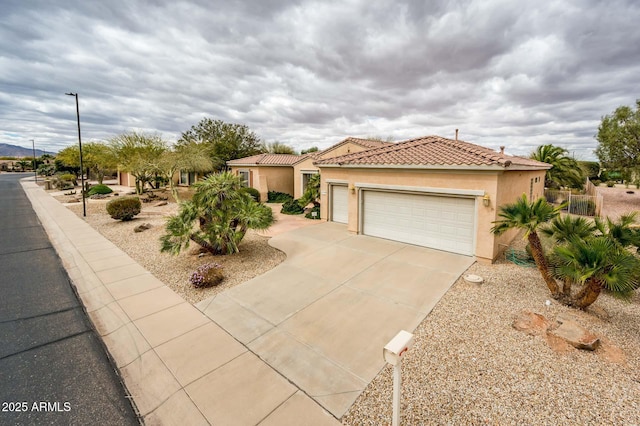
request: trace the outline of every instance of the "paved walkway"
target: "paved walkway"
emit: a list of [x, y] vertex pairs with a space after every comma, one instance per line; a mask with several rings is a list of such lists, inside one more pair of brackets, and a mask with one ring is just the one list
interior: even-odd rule
[[32, 182], [23, 181], [22, 185], [97, 329], [118, 367], [139, 411], [147, 424], [187, 425], [276, 425], [299, 424], [302, 418], [307, 425], [334, 425], [340, 423], [291, 382], [193, 306], [185, 301], [100, 234]]
[[381, 349], [401, 329], [413, 331], [461, 274], [474, 262], [473, 258], [371, 237], [349, 234], [343, 224], [323, 222], [317, 225], [301, 228], [273, 237], [269, 243], [287, 253], [287, 260], [272, 270], [196, 305], [209, 317], [338, 418], [342, 416], [369, 383], [384, 366]]

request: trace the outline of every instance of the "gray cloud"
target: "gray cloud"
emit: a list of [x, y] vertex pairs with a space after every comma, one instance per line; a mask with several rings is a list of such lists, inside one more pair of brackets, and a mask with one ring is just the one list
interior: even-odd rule
[[315, 144], [323, 148], [348, 136], [392, 136], [399, 139], [431, 134], [452, 136], [457, 127], [465, 140], [495, 148], [506, 143], [510, 153], [527, 154], [541, 143], [555, 143], [573, 151], [580, 158], [591, 158], [599, 119], [621, 105], [631, 105], [637, 96], [637, 76], [640, 72], [640, 8], [635, 1], [585, 2], [562, 1], [545, 4], [499, 0], [447, 2], [406, 1], [386, 3], [361, 1], [178, 1], [3, 1], [3, 19], [0, 25], [0, 141], [26, 146], [32, 138], [51, 151], [75, 143], [75, 103], [64, 92], [79, 92], [84, 140], [104, 140], [130, 129], [159, 132], [172, 141], [205, 116], [245, 124], [266, 140], [278, 140], [303, 149]]

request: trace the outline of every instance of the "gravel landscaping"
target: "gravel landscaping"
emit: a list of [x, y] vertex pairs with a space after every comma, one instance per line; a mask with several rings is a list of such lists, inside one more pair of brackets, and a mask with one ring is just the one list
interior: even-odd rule
[[[86, 221], [108, 239], [114, 243], [159, 279], [190, 303], [196, 303], [272, 269], [287, 257], [284, 253], [268, 245], [268, 238], [249, 230], [241, 243], [239, 253], [223, 256], [213, 256], [209, 254], [199, 255], [198, 245], [194, 243], [185, 251], [176, 256], [160, 252], [160, 238], [164, 233], [166, 218], [177, 211], [177, 205], [173, 203], [154, 208], [153, 203], [143, 204], [141, 213], [131, 221], [125, 222], [113, 220], [106, 212], [105, 207], [108, 200], [88, 200]], [[220, 285], [203, 289], [194, 288], [189, 282], [190, 275], [200, 266], [211, 261], [222, 265], [225, 277]], [[76, 203], [66, 206], [78, 215], [82, 216], [82, 203]], [[134, 232], [134, 228], [144, 223], [150, 224], [152, 228], [138, 233]], [[67, 201], [70, 197], [56, 197], [61, 201]]]
[[[403, 386], [402, 425], [467, 425], [486, 424], [499, 425], [567, 425], [640, 424], [640, 295], [636, 294], [631, 302], [624, 302], [605, 294], [586, 312], [568, 308], [553, 302], [547, 307], [548, 291], [536, 269], [518, 266], [501, 260], [493, 265], [475, 264], [465, 273], [483, 276], [484, 284], [471, 284], [459, 279], [415, 331], [415, 343], [403, 360]], [[268, 239], [250, 231], [243, 242], [240, 253], [232, 256], [199, 257], [194, 250], [175, 256], [160, 253], [158, 240], [163, 231], [164, 218], [175, 210], [175, 204], [159, 207], [143, 206], [143, 212], [133, 222], [116, 222], [104, 213], [104, 200], [92, 200], [88, 207], [88, 222], [187, 300], [194, 303], [265, 272], [284, 260], [285, 255], [267, 244]], [[566, 345], [550, 344], [544, 333], [531, 335], [513, 328], [514, 319], [523, 311], [538, 312], [553, 321], [563, 316], [572, 318], [601, 337], [601, 346], [592, 353]], [[378, 374], [341, 420], [344, 425], [372, 425], [391, 424], [392, 408], [392, 369], [388, 366]], [[223, 264], [228, 277], [221, 286], [202, 290], [192, 288], [188, 282], [189, 275], [200, 265], [211, 260]], [[609, 206], [608, 214], [619, 214], [630, 206], [622, 202], [618, 207]], [[152, 229], [134, 234], [133, 228], [142, 223], [151, 223]], [[81, 216], [81, 203], [68, 207]], [[514, 244], [519, 248], [525, 246], [520, 238]]]

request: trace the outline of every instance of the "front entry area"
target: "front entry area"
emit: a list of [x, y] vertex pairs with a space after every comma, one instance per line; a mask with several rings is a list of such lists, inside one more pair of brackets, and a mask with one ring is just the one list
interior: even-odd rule
[[459, 254], [474, 255], [474, 243], [476, 208], [474, 198], [401, 192], [366, 190], [362, 194], [362, 233], [368, 235], [446, 251]]

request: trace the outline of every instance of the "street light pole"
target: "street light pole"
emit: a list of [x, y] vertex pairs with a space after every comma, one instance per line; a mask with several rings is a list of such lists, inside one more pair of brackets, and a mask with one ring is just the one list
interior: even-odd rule
[[82, 193], [83, 211], [83, 217], [86, 217], [86, 211], [85, 190], [84, 177], [83, 160], [83, 156], [81, 140], [80, 120], [78, 98], [78, 94], [69, 92], [65, 95], [73, 96], [75, 97], [77, 117], [78, 137], [79, 143], [80, 161]]
[[37, 168], [35, 152], [35, 143], [34, 139], [31, 139], [32, 143], [33, 157], [33, 163], [35, 179], [36, 185], [37, 183]]

